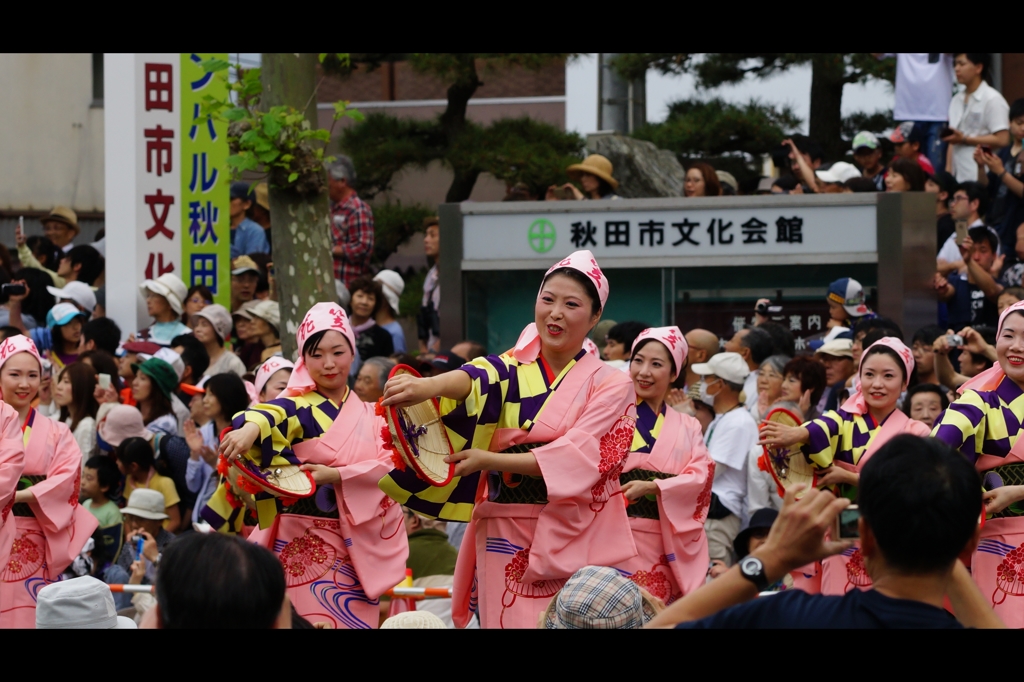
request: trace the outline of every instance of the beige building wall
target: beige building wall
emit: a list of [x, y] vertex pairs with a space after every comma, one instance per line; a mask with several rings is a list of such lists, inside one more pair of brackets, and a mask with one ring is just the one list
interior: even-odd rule
[[104, 137], [102, 105], [94, 106], [92, 88], [92, 55], [88, 53], [62, 54], [41, 54], [0, 54], [0, 145], [5, 161], [0, 167], [0, 211], [48, 211], [54, 204], [63, 204], [85, 213], [104, 211]]

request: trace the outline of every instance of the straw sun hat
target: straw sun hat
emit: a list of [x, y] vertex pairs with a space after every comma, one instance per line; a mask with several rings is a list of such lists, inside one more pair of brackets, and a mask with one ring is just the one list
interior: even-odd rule
[[580, 177], [583, 173], [588, 173], [597, 177], [608, 183], [613, 189], [617, 189], [619, 182], [612, 177], [613, 168], [611, 163], [606, 157], [597, 154], [593, 154], [586, 157], [582, 163], [570, 165], [567, 169], [567, 173], [572, 180], [579, 181]]

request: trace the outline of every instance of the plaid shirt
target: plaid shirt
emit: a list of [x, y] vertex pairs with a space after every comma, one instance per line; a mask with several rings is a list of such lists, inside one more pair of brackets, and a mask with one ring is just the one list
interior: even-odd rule
[[333, 203], [331, 207], [332, 217], [332, 246], [342, 246], [342, 254], [333, 254], [335, 278], [343, 281], [346, 287], [356, 278], [365, 274], [372, 274], [369, 264], [374, 245], [374, 226], [372, 208], [354, 193], [342, 203]]

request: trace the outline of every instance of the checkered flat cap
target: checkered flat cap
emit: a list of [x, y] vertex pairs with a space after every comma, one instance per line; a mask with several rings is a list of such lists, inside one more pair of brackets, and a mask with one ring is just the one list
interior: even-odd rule
[[655, 615], [655, 610], [642, 593], [638, 585], [620, 574], [617, 570], [608, 567], [588, 566], [579, 570], [569, 579], [550, 604], [544, 618], [544, 627], [548, 629], [639, 629]]

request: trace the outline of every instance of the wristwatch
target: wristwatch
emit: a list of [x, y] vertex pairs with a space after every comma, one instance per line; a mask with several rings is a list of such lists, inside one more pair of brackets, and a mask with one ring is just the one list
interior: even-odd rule
[[740, 572], [742, 576], [753, 583], [759, 592], [763, 592], [770, 586], [764, 571], [764, 566], [761, 560], [752, 556], [748, 556], [741, 560], [739, 564]]

